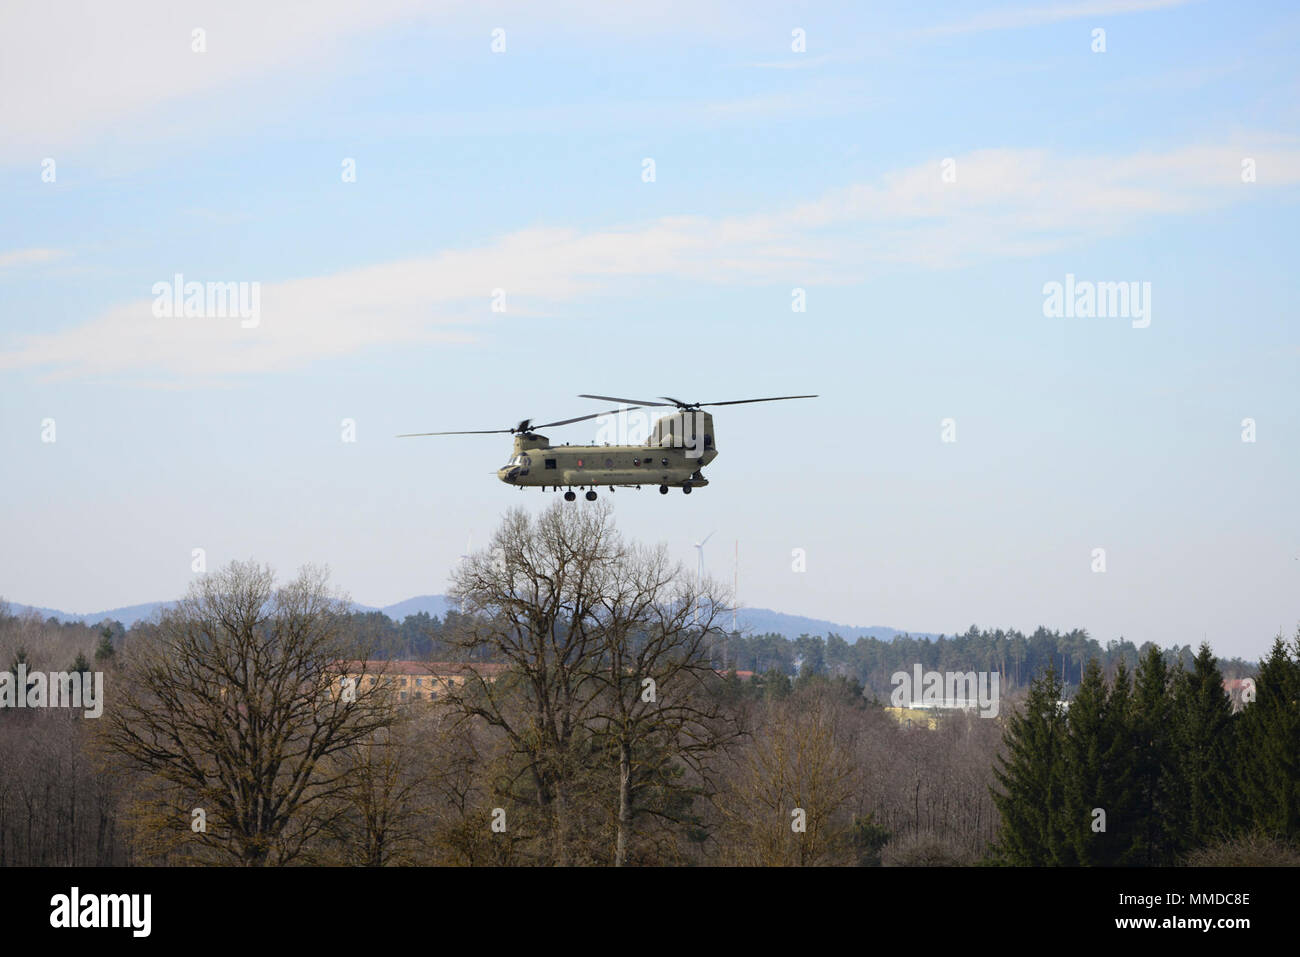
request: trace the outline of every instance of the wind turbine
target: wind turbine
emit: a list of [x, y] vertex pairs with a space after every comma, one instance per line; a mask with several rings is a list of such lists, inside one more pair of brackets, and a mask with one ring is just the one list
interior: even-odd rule
[[739, 565], [738, 554], [738, 538], [735, 543], [733, 571], [732, 613], [732, 625], [731, 634], [724, 637], [723, 662], [723, 669], [726, 670], [729, 656], [729, 638], [737, 633], [738, 585], [738, 569]]
[[[467, 538], [466, 551], [459, 556], [459, 560], [463, 564], [470, 559], [472, 552], [472, 530]], [[463, 614], [464, 595], [462, 595], [460, 600], [458, 609], [459, 613]]]
[[710, 532], [705, 538], [698, 542], [694, 543], [694, 546], [697, 550], [697, 588], [702, 584], [703, 564], [703, 554], [704, 544], [716, 533], [716, 529], [714, 532]]
[[[695, 622], [698, 626], [701, 616], [703, 600], [702, 587], [704, 544], [715, 534], [716, 530], [694, 544], [697, 551], [697, 604]], [[711, 639], [710, 660], [710, 667], [713, 667], [713, 662], [715, 649]]]

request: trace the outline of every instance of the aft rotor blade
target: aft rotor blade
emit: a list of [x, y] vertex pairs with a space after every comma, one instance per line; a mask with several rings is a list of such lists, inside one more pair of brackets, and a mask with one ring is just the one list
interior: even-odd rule
[[580, 397], [605, 401], [615, 401], [626, 405], [643, 406], [664, 406], [670, 403], [641, 400], [636, 400], [599, 395], [581, 394]]

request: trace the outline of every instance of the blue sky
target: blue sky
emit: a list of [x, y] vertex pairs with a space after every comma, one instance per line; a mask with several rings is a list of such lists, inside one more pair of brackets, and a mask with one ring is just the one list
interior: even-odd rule
[[[1297, 273], [1300, 88], [1294, 54], [1300, 15], [1291, 5], [1078, 0], [1062, 4], [654, 4], [447, 4], [327, 1], [309, 4], [9, 4], [0, 15], [0, 432], [7, 495], [0, 516], [0, 596], [77, 612], [178, 596], [192, 577], [191, 549], [204, 548], [209, 566], [253, 556], [288, 574], [308, 560], [330, 564], [336, 584], [370, 605], [441, 590], [469, 535], [481, 546], [508, 505], [542, 508], [552, 496], [506, 489], [490, 474], [509, 454], [508, 437], [394, 439], [397, 432], [490, 428], [599, 410], [581, 392], [712, 400], [816, 391], [819, 400], [719, 410], [711, 485], [693, 496], [615, 493], [619, 525], [694, 562], [691, 543], [712, 530], [707, 567], [729, 581], [739, 540], [741, 602], [856, 624], [951, 632], [969, 626], [1086, 628], [1101, 641], [1211, 642], [1220, 653], [1257, 655], [1300, 620]], [[1150, 282], [1151, 320], [1045, 317], [1043, 285], [1070, 275], [1093, 282]], [[151, 287], [179, 273], [188, 280], [260, 283], [260, 319], [154, 317]], [[555, 442], [592, 440], [594, 425], [552, 431]], [[794, 548], [806, 549], [807, 572], [791, 571]], [[792, 289], [805, 289], [807, 312], [792, 312]], [[357, 442], [341, 441], [341, 420], [355, 420]], [[943, 419], [955, 420], [957, 442], [941, 442]], [[505, 290], [506, 312], [491, 311], [493, 289]]]

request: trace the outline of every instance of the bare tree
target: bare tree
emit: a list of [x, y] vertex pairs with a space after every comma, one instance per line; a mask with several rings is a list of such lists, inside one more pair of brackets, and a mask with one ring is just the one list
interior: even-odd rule
[[[306, 568], [289, 584], [276, 590], [271, 569], [239, 561], [193, 584], [187, 597], [144, 638], [130, 644], [108, 717], [108, 745], [157, 782], [161, 814], [153, 826], [186, 835], [187, 847], [207, 849], [207, 859], [230, 859], [249, 866], [293, 861], [338, 811], [337, 797], [351, 782], [349, 764], [338, 760], [341, 751], [367, 739], [394, 721], [390, 694], [360, 679], [353, 688], [342, 676], [364, 674], [365, 654], [344, 634], [339, 619], [347, 607], [328, 593], [326, 571]], [[202, 829], [190, 815], [194, 808], [204, 811]]]
[[506, 674], [493, 678], [471, 664], [468, 681], [453, 692], [451, 701], [464, 715], [476, 717], [504, 733], [525, 767], [534, 801], [551, 825], [549, 860], [570, 864], [576, 855], [574, 827], [576, 804], [612, 807], [612, 840], [598, 858], [626, 863], [633, 826], [643, 814], [681, 820], [682, 802], [667, 799], [701, 790], [704, 755], [718, 746], [717, 711], [705, 693], [712, 671], [706, 649], [724, 602], [695, 588], [682, 566], [670, 564], [663, 549], [648, 551], [626, 544], [614, 528], [608, 505], [576, 508], [556, 505], [534, 519], [520, 509], [508, 513], [486, 552], [471, 556], [455, 574], [453, 592], [466, 610], [453, 641], [468, 660], [485, 659], [507, 666]]
[[852, 799], [860, 789], [861, 770], [851, 758], [860, 726], [848, 708], [824, 691], [771, 701], [747, 744], [737, 755], [727, 788], [719, 794], [716, 802], [722, 819], [722, 855], [726, 863], [754, 866], [840, 864], [851, 861]]
[[598, 647], [594, 616], [598, 608], [603, 566], [617, 560], [622, 549], [603, 505], [565, 512], [553, 507], [534, 522], [522, 508], [509, 511], [486, 551], [472, 555], [454, 572], [452, 593], [464, 612], [451, 642], [469, 659], [486, 658], [508, 666], [509, 674], [494, 681], [480, 669], [468, 669], [466, 682], [451, 691], [447, 699], [467, 715], [476, 716], [503, 732], [524, 762], [533, 787], [534, 803], [550, 819], [552, 860], [559, 865], [570, 864], [570, 798], [582, 721], [600, 687], [589, 664]]
[[649, 550], [630, 545], [604, 577], [598, 620], [601, 693], [587, 724], [599, 738], [608, 739], [617, 755], [617, 807], [613, 864], [620, 867], [628, 861], [630, 843], [638, 820], [647, 816], [677, 826], [698, 824], [691, 813], [692, 798], [711, 793], [709, 760], [729, 738], [738, 734], [738, 727], [724, 716], [709, 648], [723, 631], [715, 623], [728, 609], [709, 583], [698, 582], [678, 563], [671, 562], [663, 546]]

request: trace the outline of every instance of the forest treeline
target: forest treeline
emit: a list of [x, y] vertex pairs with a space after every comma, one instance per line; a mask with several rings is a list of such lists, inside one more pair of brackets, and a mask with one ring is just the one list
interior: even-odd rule
[[[1016, 630], [981, 629], [973, 624], [964, 634], [930, 639], [899, 635], [889, 641], [867, 636], [850, 643], [836, 634], [788, 638], [777, 633], [749, 634], [718, 630], [709, 652], [718, 670], [747, 671], [762, 675], [773, 671], [793, 677], [805, 673], [848, 678], [861, 684], [868, 692], [886, 700], [892, 688], [891, 677], [920, 663], [925, 670], [999, 672], [1003, 691], [1012, 691], [1052, 666], [1067, 693], [1081, 683], [1088, 662], [1095, 659], [1110, 677], [1122, 661], [1130, 675], [1155, 644], [1148, 641], [1139, 645], [1124, 639], [1100, 643], [1081, 628], [1063, 632], [1040, 627], [1028, 635]], [[399, 660], [433, 661], [447, 659], [456, 647], [451, 637], [461, 629], [461, 615], [450, 609], [442, 619], [422, 611], [399, 622], [378, 611], [347, 613], [351, 628], [373, 640], [377, 657]], [[141, 620], [130, 629], [110, 620], [92, 626], [49, 619], [39, 625], [45, 642], [60, 642], [70, 647], [96, 647], [106, 638], [120, 644], [129, 632], [148, 632], [152, 624]], [[1235, 657], [1219, 660], [1219, 668], [1225, 680], [1254, 676], [1260, 663]], [[1159, 649], [1167, 667], [1190, 670], [1196, 655], [1191, 644]]]
[[[397, 865], [909, 865], [1295, 862], [1300, 788], [1300, 644], [1279, 641], [1262, 665], [1121, 642], [1102, 647], [1083, 632], [980, 632], [932, 641], [735, 635], [726, 629], [727, 603], [664, 554], [621, 539], [605, 507], [507, 514], [490, 548], [462, 563], [452, 584], [463, 612], [394, 622], [379, 613], [356, 614], [331, 594], [325, 574], [308, 568], [286, 584], [254, 563], [235, 563], [198, 580], [185, 600], [153, 621], [91, 628], [0, 611], [0, 670], [102, 670], [106, 699], [101, 720], [64, 709], [0, 709], [0, 865], [298, 864]], [[999, 718], [952, 712], [931, 727], [902, 725], [886, 708], [892, 673], [925, 670], [1000, 671], [1005, 677]], [[385, 660], [456, 662], [467, 679], [430, 700], [400, 704], [371, 664]], [[1257, 697], [1235, 715], [1221, 684], [1225, 675], [1255, 675]]]
[[[709, 650], [717, 668], [765, 674], [774, 671], [793, 676], [804, 673], [850, 678], [884, 700], [890, 695], [892, 675], [921, 663], [924, 670], [999, 672], [1004, 692], [1023, 686], [1034, 676], [1053, 666], [1066, 690], [1079, 686], [1089, 660], [1097, 659], [1108, 676], [1122, 661], [1131, 674], [1154, 643], [1137, 644], [1122, 638], [1102, 644], [1082, 629], [1059, 631], [1040, 627], [1028, 635], [1016, 630], [981, 629], [973, 624], [965, 633], [933, 639], [900, 635], [888, 640], [865, 636], [852, 643], [837, 635], [803, 635], [792, 639], [779, 634], [746, 634], [720, 630]], [[436, 660], [447, 655], [455, 644], [445, 637], [457, 633], [460, 615], [451, 609], [443, 620], [422, 612], [397, 623], [381, 612], [353, 613], [358, 627], [377, 638], [385, 656], [397, 659]], [[1259, 663], [1238, 658], [1222, 659], [1218, 666], [1226, 679], [1253, 676]], [[1191, 668], [1195, 653], [1191, 644], [1160, 649], [1167, 667]]]
[[[1051, 667], [1068, 695], [1082, 683], [1088, 662], [1097, 660], [1108, 679], [1122, 663], [1130, 675], [1155, 645], [1149, 641], [1139, 645], [1122, 638], [1101, 644], [1084, 629], [1054, 630], [1041, 626], [1028, 635], [1015, 629], [982, 629], [973, 624], [962, 634], [929, 639], [902, 634], [888, 640], [865, 636], [851, 643], [835, 633], [788, 638], [777, 633], [751, 634], [732, 632], [720, 623], [708, 650], [716, 668], [765, 674], [773, 671], [792, 676], [805, 673], [852, 679], [883, 700], [890, 696], [892, 675], [921, 663], [923, 670], [999, 672], [1003, 692], [1014, 691]], [[462, 616], [452, 608], [441, 618], [421, 612], [396, 621], [380, 611], [346, 612], [349, 627], [371, 641], [376, 657], [397, 660], [434, 661], [450, 658], [457, 646], [454, 637], [463, 627]], [[149, 633], [153, 623], [141, 620], [128, 630], [120, 621], [105, 621], [93, 626], [51, 618], [40, 624], [43, 642], [80, 648], [97, 647], [105, 639], [120, 644], [128, 633]], [[1190, 643], [1159, 649], [1167, 668], [1191, 670], [1196, 654]], [[1236, 657], [1218, 660], [1218, 667], [1225, 680], [1254, 676], [1260, 663]], [[0, 617], [9, 614], [0, 602]], [[28, 629], [36, 623], [28, 615]]]

